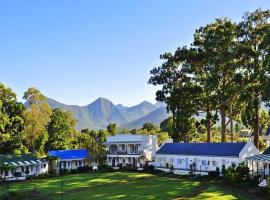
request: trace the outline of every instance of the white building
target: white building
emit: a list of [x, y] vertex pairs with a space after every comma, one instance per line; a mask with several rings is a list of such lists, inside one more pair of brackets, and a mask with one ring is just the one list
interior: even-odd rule
[[107, 154], [107, 162], [108, 166], [119, 167], [131, 166], [139, 168], [145, 165], [146, 161], [153, 161], [156, 152], [158, 147], [157, 138], [155, 135], [141, 135], [123, 134], [119, 134], [114, 136], [108, 136], [106, 144], [107, 146], [106, 150]]
[[48, 162], [41, 160], [40, 160], [31, 154], [21, 154], [17, 155], [13, 154], [3, 154], [1, 155], [0, 156], [0, 179], [11, 180], [16, 180], [16, 179], [20, 180], [24, 180], [26, 176], [36, 176], [42, 174], [48, 173]]
[[57, 172], [59, 172], [61, 170], [68, 170], [66, 171], [76, 170], [80, 167], [90, 166], [88, 167], [94, 166], [99, 164], [95, 161], [93, 162], [88, 151], [85, 149], [78, 149], [76, 150], [57, 150], [49, 151], [48, 153], [50, 157], [55, 157], [56, 159], [54, 162], [50, 163], [52, 170], [54, 170]]
[[263, 176], [263, 177], [270, 176], [270, 147], [269, 147], [261, 154], [254, 155], [246, 158], [246, 160], [250, 169], [252, 173], [253, 174], [257, 175], [259, 174]]
[[221, 170], [223, 165], [227, 168], [233, 164], [237, 165], [241, 162], [244, 162], [246, 157], [254, 155], [259, 153], [259, 150], [255, 147], [253, 143], [249, 142], [247, 143], [166, 143], [157, 151], [156, 156], [155, 163], [155, 167], [164, 171], [168, 171], [173, 168], [175, 173], [188, 173], [190, 170], [190, 165], [194, 166], [196, 172], [202, 173], [206, 173], [209, 171], [216, 171], [217, 167]]

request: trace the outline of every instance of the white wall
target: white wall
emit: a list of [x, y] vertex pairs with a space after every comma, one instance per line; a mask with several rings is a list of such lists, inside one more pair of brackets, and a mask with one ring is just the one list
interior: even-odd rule
[[252, 142], [248, 142], [242, 150], [239, 155], [240, 161], [240, 162], [244, 162], [246, 157], [247, 157], [261, 153], [259, 151]]
[[[107, 150], [109, 150], [109, 146], [113, 144], [117, 145], [119, 147], [120, 144], [125, 144], [127, 149], [128, 154], [129, 152], [129, 144], [133, 143], [139, 145], [138, 150], [139, 151], [143, 152], [144, 156], [150, 161], [154, 159], [156, 152], [158, 148], [157, 136], [153, 135], [138, 135], [126, 134], [122, 134], [120, 135], [111, 136], [107, 137], [107, 142], [108, 142], [107, 146]], [[109, 160], [109, 157], [117, 157], [121, 155], [122, 154], [117, 154], [119, 155], [107, 155], [107, 161], [108, 165], [112, 165], [111, 164], [108, 160]], [[140, 161], [141, 163], [145, 163], [144, 161]], [[135, 156], [133, 157], [137, 159], [137, 156]], [[119, 150], [117, 151], [121, 151], [121, 149], [117, 149]], [[126, 156], [129, 157], [130, 157], [130, 155]]]
[[222, 166], [224, 164], [226, 168], [232, 165], [232, 163], [236, 164], [236, 166], [239, 162], [239, 158], [237, 157], [220, 157], [214, 156], [216, 157], [208, 156], [200, 156], [180, 155], [171, 155], [157, 154], [156, 157], [155, 162], [155, 166], [158, 167], [166, 167], [167, 162], [170, 166], [173, 165], [175, 169], [179, 169], [188, 170], [190, 169], [190, 165], [194, 162], [196, 163], [196, 170], [209, 171], [216, 170], [217, 167], [219, 167], [221, 172]]
[[[21, 166], [17, 166], [16, 171], [16, 172], [20, 172], [22, 176], [30, 176], [42, 174], [48, 173], [48, 163], [38, 163], [40, 164], [25, 165]], [[0, 176], [3, 178], [7, 177], [5, 178], [13, 177], [13, 173], [12, 175], [11, 171], [8, 171], [8, 176], [5, 176], [5, 172], [4, 171], [1, 175], [0, 173]], [[25, 174], [25, 172], [28, 167], [29, 173], [30, 174]], [[46, 166], [43, 165], [47, 164], [46, 165]], [[23, 170], [22, 168], [23, 166]]]

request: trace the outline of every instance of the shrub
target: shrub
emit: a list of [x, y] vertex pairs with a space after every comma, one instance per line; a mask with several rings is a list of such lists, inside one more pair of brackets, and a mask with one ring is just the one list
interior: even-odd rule
[[70, 172], [72, 174], [74, 174], [78, 173], [78, 170], [76, 169], [71, 169]]
[[270, 191], [270, 177], [268, 177], [266, 181], [267, 181], [267, 187]]
[[194, 163], [190, 164], [190, 170], [189, 174], [192, 175], [196, 174], [195, 173], [196, 165], [196, 163], [192, 162]]
[[50, 177], [54, 177], [58, 175], [55, 170], [51, 171], [50, 170], [49, 175]]
[[220, 173], [220, 168], [218, 167], [216, 167], [216, 171], [219, 175]]
[[154, 166], [152, 165], [145, 165], [143, 168], [144, 171], [152, 172], [154, 170]]
[[77, 172], [87, 172], [91, 171], [92, 168], [87, 165], [86, 166], [80, 167], [77, 168]]
[[25, 174], [28, 175], [29, 174], [29, 170], [28, 167], [25, 171]]
[[174, 169], [174, 165], [171, 165], [170, 167], [170, 171], [173, 171]]
[[214, 178], [218, 177], [219, 175], [219, 171], [209, 171], [208, 174], [209, 177]]
[[21, 172], [14, 172], [13, 176], [14, 174], [14, 177], [21, 177], [22, 176]]
[[225, 176], [226, 172], [226, 170], [225, 165], [222, 165], [222, 175]]
[[166, 168], [169, 168], [169, 163], [166, 162]]
[[234, 164], [230, 167], [228, 167], [225, 171], [225, 177], [228, 181], [233, 182], [239, 182], [244, 181], [248, 179], [249, 179], [249, 169], [246, 163], [240, 163], [236, 168], [236, 165]]
[[59, 171], [60, 175], [64, 175], [68, 173], [68, 170], [66, 169], [60, 169]]
[[158, 169], [154, 169], [154, 171], [152, 171], [156, 174], [158, 174], [165, 173], [163, 171]]

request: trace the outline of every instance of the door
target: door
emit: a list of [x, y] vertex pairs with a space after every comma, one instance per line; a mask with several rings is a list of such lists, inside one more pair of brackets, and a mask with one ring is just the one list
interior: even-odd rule
[[115, 167], [115, 158], [112, 158], [112, 166]]
[[189, 169], [189, 159], [187, 158], [185, 158], [185, 163], [186, 169]]
[[137, 165], [136, 159], [134, 157], [133, 159], [133, 167], [136, 167]]

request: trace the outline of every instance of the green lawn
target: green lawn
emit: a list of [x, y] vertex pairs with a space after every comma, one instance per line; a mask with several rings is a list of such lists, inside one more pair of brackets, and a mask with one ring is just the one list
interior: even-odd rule
[[[146, 199], [144, 200], [153, 199], [204, 199], [244, 199], [221, 189], [221, 188], [211, 186], [201, 191], [199, 190], [201, 182], [182, 179], [163, 177], [141, 173], [117, 172], [112, 173], [101, 173], [79, 174], [47, 179], [18, 183], [10, 185], [10, 191], [19, 192], [24, 192], [29, 195], [26, 199], [31, 199], [33, 196], [34, 185], [36, 185], [36, 190], [39, 196], [38, 199], [55, 200], [61, 200], [61, 183], [63, 180], [64, 186], [64, 200], [77, 200], [100, 199], [104, 200], [108, 199]], [[22, 200], [22, 197], [16, 198]]]

